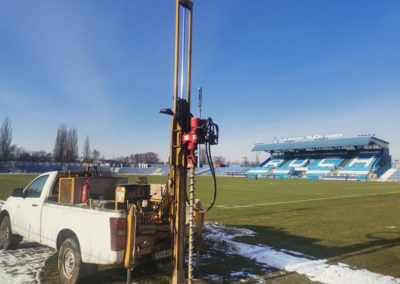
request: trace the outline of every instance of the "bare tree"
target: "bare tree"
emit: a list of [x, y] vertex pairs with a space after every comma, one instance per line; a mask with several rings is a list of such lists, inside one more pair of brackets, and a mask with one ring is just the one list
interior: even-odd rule
[[90, 145], [89, 136], [86, 136], [86, 138], [84, 144], [83, 153], [82, 151], [83, 161], [86, 162], [90, 162], [91, 154]]
[[53, 152], [53, 156], [55, 161], [58, 162], [64, 162], [66, 161], [66, 157], [67, 141], [68, 133], [67, 128], [65, 124], [63, 124], [58, 128], [56, 140]]
[[151, 152], [147, 152], [145, 153], [138, 153], [130, 155], [129, 159], [132, 163], [137, 165], [138, 164], [142, 163], [151, 164], [155, 164], [160, 162], [160, 158], [159, 158], [157, 153]]
[[140, 154], [133, 154], [132, 156], [131, 154], [131, 159], [133, 163], [133, 164], [137, 165], [142, 162], [142, 156], [141, 158]]
[[13, 158], [16, 160], [20, 160], [20, 157], [23, 152], [25, 152], [25, 150], [21, 147], [16, 146], [13, 152], [14, 154], [13, 153]]
[[148, 153], [144, 153], [144, 159], [145, 163], [150, 164], [155, 164], [160, 162], [160, 160], [157, 153], [151, 152], [146, 152]]
[[77, 161], [78, 155], [78, 138], [77, 131], [75, 127], [73, 127], [69, 129], [67, 137], [66, 150], [66, 155], [65, 160], [68, 162], [73, 162]]
[[12, 132], [11, 121], [9, 117], [6, 117], [0, 129], [0, 157], [4, 160], [8, 160], [10, 157], [12, 149], [11, 146], [12, 136]]
[[14, 147], [13, 155], [13, 159], [20, 161], [24, 161], [43, 162], [50, 162], [52, 159], [52, 154], [48, 152], [42, 150], [40, 151], [29, 151], [24, 149], [24, 148], [13, 145]]
[[53, 152], [54, 160], [58, 162], [75, 162], [78, 157], [78, 138], [77, 131], [75, 127], [73, 127], [68, 130], [66, 125], [63, 124], [58, 128], [56, 140]]
[[46, 152], [47, 151], [40, 150], [42, 151], [35, 151], [31, 153], [31, 160], [37, 162], [46, 162], [51, 160], [51, 154]]
[[98, 160], [100, 156], [100, 152], [98, 150], [94, 149], [92, 152], [92, 157], [93, 161], [97, 161]]

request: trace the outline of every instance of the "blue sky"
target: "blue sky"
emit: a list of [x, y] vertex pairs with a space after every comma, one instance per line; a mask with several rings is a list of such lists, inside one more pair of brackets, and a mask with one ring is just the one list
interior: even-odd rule
[[[350, 136], [372, 132], [391, 143], [391, 152], [395, 158], [400, 158], [400, 127], [398, 122], [400, 101], [400, 1], [277, 1], [224, 1], [194, 0], [194, 34], [192, 86], [194, 94], [199, 85], [203, 87], [203, 114], [214, 118], [220, 126], [220, 145], [214, 148], [214, 155], [224, 155], [228, 160], [238, 161], [245, 156], [254, 161], [256, 155], [250, 151], [255, 142], [269, 142], [276, 136], [281, 138], [326, 133], [343, 133]], [[92, 146], [109, 158], [145, 151], [156, 151], [163, 159], [167, 159], [169, 148], [169, 117], [158, 114], [159, 108], [172, 107], [175, 0], [149, 1], [0, 1], [0, 122], [8, 115], [12, 120], [14, 132], [13, 142], [30, 150], [52, 150], [58, 126], [62, 123], [77, 127], [81, 149], [85, 138], [89, 134]]]

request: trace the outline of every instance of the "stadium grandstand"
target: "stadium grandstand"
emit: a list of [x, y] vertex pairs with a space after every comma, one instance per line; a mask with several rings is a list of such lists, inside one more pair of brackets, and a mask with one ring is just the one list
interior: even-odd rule
[[[69, 163], [47, 162], [15, 161], [2, 161], [0, 164], [0, 173], [41, 173], [50, 171], [65, 170], [69, 170], [74, 171], [83, 170], [87, 167], [85, 163]], [[125, 166], [117, 164], [108, 164], [110, 163], [103, 164], [99, 163], [99, 170], [102, 172], [108, 172], [110, 171], [120, 175], [166, 175], [169, 173], [170, 169], [168, 164], [143, 164], [135, 166]], [[215, 168], [216, 175], [221, 176], [245, 176], [246, 173], [251, 167], [243, 167], [238, 164], [231, 164], [223, 167], [214, 166]], [[210, 167], [206, 164], [201, 167], [196, 169], [196, 175], [211, 175]]]
[[169, 173], [169, 165], [159, 164], [144, 164], [140, 166], [125, 167], [117, 168], [113, 170], [117, 173], [123, 175], [165, 175]]
[[[145, 167], [124, 167], [113, 169], [116, 173], [124, 175], [167, 175], [170, 169], [168, 164], [164, 165], [160, 164], [150, 164]], [[223, 167], [218, 167], [214, 166], [215, 168], [215, 172], [217, 176], [245, 176], [246, 172], [251, 169], [248, 167], [243, 167], [239, 165], [235, 164], [231, 164]], [[211, 175], [211, 171], [209, 165], [204, 165], [200, 168], [196, 168], [196, 175]]]
[[261, 151], [269, 153], [269, 157], [257, 167], [251, 169], [246, 173], [246, 177], [287, 178], [324, 179], [355, 180], [362, 181], [373, 180], [377, 180], [382, 176], [390, 169], [395, 174], [392, 168], [391, 157], [389, 154], [389, 143], [372, 135], [364, 135], [350, 138], [346, 138], [341, 134], [335, 134], [331, 135], [319, 135], [296, 138], [281, 139], [281, 140], [276, 139], [270, 144], [256, 144], [251, 151]]
[[[87, 164], [83, 163], [70, 163], [48, 162], [43, 162], [21, 161], [4, 161], [0, 163], [0, 173], [42, 173], [52, 171], [66, 170], [73, 171], [78, 171], [85, 170]], [[101, 165], [97, 169], [102, 172], [105, 171], [106, 173], [110, 169]]]

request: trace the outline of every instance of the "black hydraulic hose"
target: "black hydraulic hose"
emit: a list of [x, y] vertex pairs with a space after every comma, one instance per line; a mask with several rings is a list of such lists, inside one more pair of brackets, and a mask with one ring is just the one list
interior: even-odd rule
[[208, 208], [204, 211], [201, 211], [205, 213], [211, 210], [214, 206], [216, 201], [217, 193], [217, 189], [216, 176], [214, 167], [211, 154], [211, 148], [209, 143], [207, 143], [206, 146], [206, 152], [207, 158], [209, 162], [211, 172], [213, 179], [213, 183], [214, 187], [213, 196], [212, 200]]

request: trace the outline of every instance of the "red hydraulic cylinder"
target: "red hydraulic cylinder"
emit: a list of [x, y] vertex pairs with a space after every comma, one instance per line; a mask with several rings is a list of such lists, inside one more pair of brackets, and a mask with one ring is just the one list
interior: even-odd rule
[[183, 135], [182, 140], [183, 144], [187, 144], [187, 149], [190, 150], [196, 150], [198, 144], [202, 144], [204, 143], [205, 135], [204, 130], [203, 132], [202, 126], [205, 125], [206, 121], [205, 119], [201, 119], [196, 117], [192, 117], [190, 123], [190, 132]]

